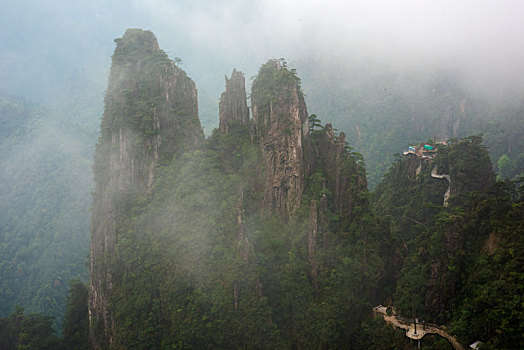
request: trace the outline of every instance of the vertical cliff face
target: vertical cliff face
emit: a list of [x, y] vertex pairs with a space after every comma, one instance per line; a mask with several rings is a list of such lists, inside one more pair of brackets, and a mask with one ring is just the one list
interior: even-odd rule
[[219, 105], [219, 128], [222, 133], [229, 133], [229, 130], [232, 125], [247, 125], [249, 122], [249, 110], [247, 104], [245, 85], [245, 79], [243, 73], [234, 69], [229, 79], [225, 77], [226, 90], [222, 93]]
[[[220, 101], [220, 128], [196, 149], [184, 149], [200, 142], [203, 137], [197, 115], [195, 85], [163, 54], [150, 31], [131, 30], [117, 41], [95, 163], [96, 188], [93, 207], [91, 277], [89, 303], [91, 339], [95, 348], [306, 348], [312, 344], [327, 348], [347, 343], [348, 317], [340, 315], [365, 314], [350, 300], [358, 300], [373, 284], [366, 286], [358, 271], [364, 270], [376, 280], [378, 258], [373, 229], [358, 222], [368, 211], [359, 202], [359, 192], [365, 189], [365, 175], [359, 162], [346, 144], [344, 133], [337, 135], [329, 124], [319, 130], [320, 121], [312, 118], [312, 130], [298, 76], [281, 61], [271, 60], [263, 66], [253, 84], [252, 99], [253, 119], [249, 120], [243, 74], [234, 70]], [[321, 341], [305, 329], [313, 322], [324, 337]], [[340, 322], [338, 340], [333, 341], [332, 318]], [[361, 263], [372, 267], [360, 270]], [[349, 300], [347, 304], [339, 305], [339, 300]]]
[[253, 118], [256, 137], [259, 142], [265, 165], [263, 208], [263, 212], [265, 216], [280, 215], [286, 221], [300, 205], [304, 186], [305, 170], [303, 152], [303, 141], [309, 130], [307, 108], [299, 85], [300, 81], [295, 75], [294, 71], [290, 71], [278, 61], [272, 59], [262, 66], [253, 84], [251, 97]]
[[311, 142], [306, 143], [306, 165], [308, 177], [317, 174], [321, 174], [325, 180], [324, 186], [332, 195], [332, 209], [335, 214], [342, 218], [351, 220], [353, 213], [353, 208], [358, 205], [362, 205], [365, 203], [358, 196], [360, 192], [367, 191], [367, 185], [363, 163], [352, 155], [345, 139], [345, 133], [341, 132], [336, 136], [331, 124], [328, 123], [320, 130], [313, 131], [311, 135]]
[[115, 40], [117, 46], [114, 53], [101, 128], [101, 134], [96, 151], [94, 170], [96, 186], [94, 196], [91, 229], [91, 250], [89, 300], [89, 313], [91, 328], [91, 339], [95, 348], [101, 348], [111, 344], [115, 327], [112, 315], [110, 298], [113, 281], [111, 266], [121, 224], [126, 216], [130, 199], [147, 195], [151, 190], [157, 164], [170, 160], [179, 150], [199, 143], [204, 138], [198, 115], [196, 84], [160, 50], [156, 39], [151, 32], [138, 29], [129, 29], [122, 38]]

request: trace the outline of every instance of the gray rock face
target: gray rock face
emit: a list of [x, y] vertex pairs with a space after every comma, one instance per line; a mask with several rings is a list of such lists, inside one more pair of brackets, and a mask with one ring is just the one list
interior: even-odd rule
[[157, 165], [172, 158], [173, 154], [184, 148], [194, 145], [204, 138], [198, 115], [197, 93], [195, 83], [160, 50], [156, 39], [151, 32], [138, 29], [128, 29], [122, 39], [116, 39], [117, 45], [113, 58], [99, 142], [97, 146], [94, 169], [96, 186], [94, 194], [91, 229], [91, 249], [89, 299], [89, 313], [92, 344], [94, 348], [104, 348], [112, 344], [115, 326], [111, 311], [110, 297], [113, 281], [111, 266], [122, 220], [128, 215], [129, 208], [124, 207], [130, 198], [144, 196], [150, 193]]
[[229, 133], [230, 125], [247, 125], [249, 122], [249, 110], [247, 104], [245, 85], [245, 79], [243, 73], [234, 69], [229, 80], [226, 75], [225, 78], [226, 90], [222, 93], [219, 105], [219, 114], [220, 118], [219, 125], [220, 131], [225, 134]]
[[256, 137], [260, 145], [263, 158], [265, 165], [263, 207], [263, 215], [267, 216], [278, 215], [282, 216], [283, 220], [288, 220], [300, 205], [304, 186], [305, 170], [303, 152], [303, 141], [309, 129], [307, 108], [297, 78], [277, 61], [271, 59], [263, 66], [254, 82], [251, 96], [253, 119]]

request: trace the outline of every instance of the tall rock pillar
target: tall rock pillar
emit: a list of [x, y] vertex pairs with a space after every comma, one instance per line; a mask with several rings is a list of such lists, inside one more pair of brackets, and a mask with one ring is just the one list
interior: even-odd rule
[[136, 198], [150, 194], [158, 164], [170, 160], [177, 151], [200, 142], [204, 138], [198, 115], [196, 84], [161, 51], [153, 32], [136, 29], [128, 29], [123, 37], [115, 40], [117, 46], [113, 55], [108, 88], [105, 99], [105, 109], [101, 125], [101, 132], [95, 155], [94, 173], [95, 183], [91, 227], [91, 246], [89, 302], [90, 337], [94, 349], [111, 347], [115, 334], [115, 326], [111, 308], [111, 293], [115, 278], [112, 264], [119, 258], [114, 255], [120, 231], [128, 216], [129, 206]]
[[229, 80], [226, 75], [225, 78], [226, 90], [222, 93], [219, 105], [219, 127], [221, 132], [227, 134], [232, 125], [247, 125], [249, 122], [249, 110], [247, 104], [245, 86], [245, 79], [243, 73], [234, 69]]
[[286, 222], [300, 205], [304, 186], [305, 171], [303, 152], [303, 141], [309, 130], [307, 109], [300, 87], [300, 81], [293, 71], [290, 71], [278, 61], [270, 60], [262, 66], [253, 84], [251, 97], [253, 120], [256, 137], [260, 145], [265, 165], [265, 177], [263, 204], [263, 212], [264, 216], [280, 215]]

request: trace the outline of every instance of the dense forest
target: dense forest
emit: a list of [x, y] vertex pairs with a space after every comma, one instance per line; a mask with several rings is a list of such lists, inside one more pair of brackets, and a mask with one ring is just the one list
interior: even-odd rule
[[[473, 136], [458, 140], [453, 140], [445, 146], [439, 144], [438, 155], [431, 162], [412, 155], [403, 156], [397, 159], [375, 191], [374, 206], [377, 214], [389, 221], [397, 261], [402, 261], [396, 267], [394, 286], [391, 290], [391, 300], [397, 312], [407, 317], [416, 317], [439, 325], [444, 324], [456, 335], [461, 343], [466, 345], [480, 339], [484, 342], [484, 348], [504, 349], [519, 348], [523, 346], [522, 300], [524, 271], [521, 264], [523, 257], [518, 251], [523, 244], [524, 214], [522, 181], [495, 183], [488, 153], [481, 136]], [[436, 168], [440, 174], [449, 174], [449, 183], [443, 179], [435, 178]], [[449, 185], [450, 195], [447, 205], [443, 207], [443, 197]]]
[[87, 279], [86, 265], [88, 258], [89, 238], [86, 234], [89, 221], [88, 198], [92, 185], [90, 170], [90, 155], [89, 138], [79, 125], [54, 117], [50, 111], [32, 104], [25, 100], [1, 96], [0, 101], [0, 180], [0, 318], [9, 315], [16, 305], [23, 305], [27, 311], [44, 313], [55, 317], [58, 325], [63, 317], [69, 280], [74, 278]]
[[[163, 348], [351, 348], [406, 349], [416, 347], [402, 332], [386, 325], [371, 309], [380, 304], [393, 307], [399, 317], [416, 318], [442, 326], [464, 346], [480, 339], [486, 349], [523, 348], [523, 200], [522, 103], [513, 97], [500, 101], [485, 100], [453, 76], [441, 71], [429, 77], [372, 72], [350, 66], [338, 67], [311, 59], [296, 62], [305, 84], [283, 59], [268, 60], [253, 79], [248, 100], [243, 73], [234, 70], [220, 99], [217, 119], [211, 120], [210, 96], [203, 95], [205, 119], [201, 122], [200, 93], [185, 72], [160, 49], [152, 32], [129, 29], [123, 38], [117, 39], [93, 170], [95, 175], [94, 200], [91, 211], [93, 123], [82, 124], [18, 98], [1, 97], [0, 238], [0, 349]], [[430, 145], [437, 150], [431, 158], [397, 153], [417, 144]], [[446, 349], [452, 346], [442, 337], [426, 335], [421, 346]], [[91, 213], [91, 282], [87, 288], [88, 224]], [[218, 120], [220, 127], [204, 135]], [[314, 107], [309, 115], [306, 101]], [[68, 105], [77, 112], [84, 107]], [[88, 300], [92, 317], [88, 322]]]
[[9, 316], [0, 319], [0, 349], [4, 350], [19, 349], [40, 349], [57, 350], [76, 349], [80, 350], [85, 349], [89, 349], [88, 328], [87, 287], [79, 280], [72, 279], [69, 284], [63, 327], [64, 331], [62, 336], [57, 335], [56, 329], [53, 325], [54, 317], [37, 313], [26, 313], [24, 308], [18, 306]]

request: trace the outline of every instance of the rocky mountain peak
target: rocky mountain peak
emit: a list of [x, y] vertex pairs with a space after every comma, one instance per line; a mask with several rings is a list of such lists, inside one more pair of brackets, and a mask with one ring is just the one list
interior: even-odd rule
[[300, 205], [304, 187], [305, 169], [303, 155], [303, 141], [309, 130], [307, 109], [300, 86], [300, 81], [294, 70], [288, 70], [283, 62], [275, 60], [270, 60], [263, 65], [253, 83], [251, 98], [253, 118], [256, 137], [259, 142], [264, 161], [266, 171], [264, 188], [263, 211], [265, 216], [281, 215], [284, 220], [289, 219]]
[[219, 128], [222, 133], [228, 133], [231, 125], [235, 124], [238, 125], [247, 125], [249, 122], [249, 110], [247, 104], [244, 74], [234, 68], [230, 78], [225, 77], [226, 90], [222, 93], [219, 105], [219, 111], [220, 121]]
[[117, 46], [114, 52], [115, 56], [121, 55], [125, 55], [127, 59], [132, 59], [135, 54], [142, 52], [149, 52], [149, 53], [160, 50], [157, 40], [155, 36], [152, 32], [148, 30], [144, 30], [136, 28], [131, 28], [126, 30], [126, 31], [122, 38], [114, 39]]
[[159, 47], [156, 39], [152, 32], [139, 29], [129, 29], [122, 38], [114, 40], [117, 45], [113, 57], [101, 128], [101, 134], [95, 155], [94, 175], [96, 186], [94, 195], [91, 230], [91, 256], [89, 298], [90, 322], [102, 325], [103, 333], [91, 335], [94, 348], [104, 348], [112, 342], [115, 330], [109, 296], [113, 287], [114, 275], [109, 261], [114, 254], [118, 233], [129, 209], [125, 203], [133, 203], [132, 199], [151, 193], [156, 170], [159, 164], [171, 161], [173, 155], [199, 143], [203, 140], [203, 133], [198, 116], [197, 90], [195, 84]]

